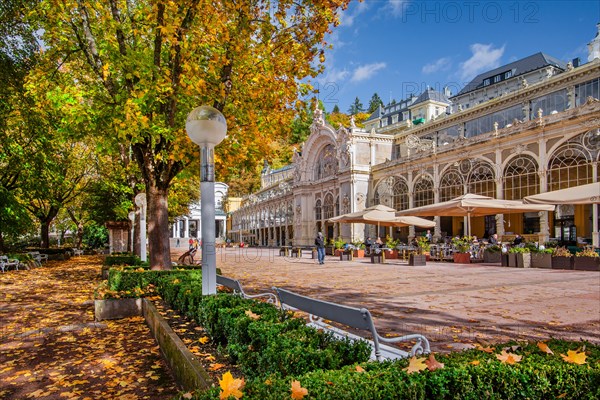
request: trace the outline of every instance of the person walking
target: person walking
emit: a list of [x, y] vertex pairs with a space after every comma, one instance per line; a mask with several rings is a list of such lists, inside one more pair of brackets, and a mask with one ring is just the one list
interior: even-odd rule
[[317, 236], [315, 239], [315, 246], [317, 247], [318, 259], [319, 264], [324, 264], [325, 252], [325, 241], [322, 233], [318, 232]]

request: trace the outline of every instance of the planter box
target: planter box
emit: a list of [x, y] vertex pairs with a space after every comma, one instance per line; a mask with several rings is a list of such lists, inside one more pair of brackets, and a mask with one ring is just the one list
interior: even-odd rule
[[409, 259], [408, 265], [413, 266], [425, 266], [426, 264], [426, 255], [424, 255], [410, 254]]
[[109, 319], [119, 319], [142, 315], [142, 299], [138, 298], [130, 298], [126, 299], [114, 299], [96, 300], [94, 301], [95, 309], [95, 319], [98, 321]]
[[502, 253], [500, 252], [493, 252], [485, 250], [484, 249], [483, 258], [484, 263], [500, 263], [501, 261], [501, 257]]
[[531, 254], [529, 253], [517, 253], [516, 255], [517, 267], [520, 268], [530, 268], [531, 266]]
[[508, 253], [508, 267], [517, 267], [517, 254], [515, 253]]
[[363, 249], [356, 249], [354, 250], [353, 251], [353, 257], [364, 257], [365, 255], [365, 250]]
[[585, 256], [579, 257], [575, 256], [573, 259], [573, 269], [575, 270], [598, 271], [600, 271], [600, 257], [583, 257]]
[[469, 264], [470, 264], [470, 253], [454, 253], [453, 255], [453, 259], [454, 263]]
[[571, 270], [573, 269], [573, 265], [572, 261], [573, 257], [556, 257], [552, 256], [551, 259], [552, 269], [564, 269]]
[[335, 249], [334, 254], [336, 257], [341, 255], [343, 252], [343, 250], [339, 249]]
[[509, 258], [507, 253], [501, 253], [500, 260], [502, 268], [503, 267], [508, 267], [508, 260]]
[[335, 251], [334, 247], [330, 246], [326, 246], [325, 249], [325, 254], [328, 255], [334, 255], [334, 251]]
[[386, 250], [386, 256], [385, 254], [386, 259], [397, 259], [398, 257], [398, 251], [396, 250]]
[[531, 267], [534, 268], [546, 268], [548, 269], [552, 268], [552, 255], [549, 253], [532, 253], [531, 256]]
[[352, 261], [353, 257], [353, 255], [352, 251], [339, 251], [340, 261]]

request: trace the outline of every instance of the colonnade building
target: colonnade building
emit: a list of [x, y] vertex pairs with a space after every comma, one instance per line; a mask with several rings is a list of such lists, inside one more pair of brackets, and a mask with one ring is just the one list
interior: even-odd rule
[[[309, 137], [293, 158], [292, 164], [277, 170], [263, 169], [261, 190], [243, 198], [240, 208], [231, 215], [231, 239], [265, 246], [313, 244], [316, 233], [320, 231], [329, 239], [340, 237], [349, 242], [363, 241], [366, 236], [382, 236], [389, 234], [406, 242], [417, 234], [414, 227], [376, 230], [376, 226], [357, 224], [334, 224], [327, 221], [332, 217], [380, 204], [403, 210], [445, 201], [466, 193], [484, 195], [500, 199], [519, 200], [526, 196], [598, 181], [600, 162], [600, 34], [589, 45], [588, 63], [583, 64], [578, 60], [564, 62], [540, 52], [479, 75], [455, 95], [428, 88], [424, 93], [380, 108], [359, 128], [352, 121], [349, 127], [332, 127], [326, 123], [321, 112], [316, 110]], [[554, 239], [567, 243], [588, 241], [598, 245], [598, 205], [562, 205], [553, 212], [540, 212], [472, 218], [472, 233], [480, 238], [496, 233], [505, 240], [510, 240], [514, 234], [523, 234], [531, 240], [542, 242]], [[434, 240], [462, 234], [466, 223], [463, 217], [435, 217]]]

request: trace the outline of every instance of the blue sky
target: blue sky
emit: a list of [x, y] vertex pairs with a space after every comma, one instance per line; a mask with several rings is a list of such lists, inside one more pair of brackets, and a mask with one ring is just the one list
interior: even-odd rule
[[455, 93], [477, 74], [541, 51], [565, 61], [578, 57], [587, 63], [587, 44], [596, 36], [596, 25], [600, 20], [600, 1], [421, 1], [399, 0], [366, 0], [361, 3], [353, 1], [341, 17], [341, 23], [328, 38], [334, 49], [327, 51], [326, 70], [313, 84], [320, 90], [319, 97], [330, 112], [336, 103], [342, 112], [346, 112], [357, 95], [366, 109], [373, 93], [377, 92], [386, 104], [392, 99], [401, 100], [411, 93], [421, 93], [428, 85], [440, 91], [446, 85]]

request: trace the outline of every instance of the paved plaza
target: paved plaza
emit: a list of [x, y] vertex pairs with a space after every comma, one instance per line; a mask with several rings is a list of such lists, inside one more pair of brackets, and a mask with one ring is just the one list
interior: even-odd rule
[[306, 254], [300, 259], [279, 256], [279, 249], [255, 248], [218, 248], [217, 265], [225, 276], [239, 279], [247, 292], [252, 293], [268, 290], [274, 285], [321, 299], [354, 306], [365, 306], [374, 315], [377, 328], [384, 333], [424, 332], [431, 340], [434, 352], [467, 347], [476, 342], [499, 342], [514, 339], [530, 339], [537, 340], [549, 338], [584, 339], [600, 344], [600, 272], [508, 268], [493, 264], [456, 264], [449, 262], [428, 262], [426, 266], [408, 266], [406, 261], [391, 260], [386, 264], [372, 264], [369, 259], [361, 258], [350, 261], [340, 261], [339, 257], [327, 256], [325, 265], [319, 265]]

